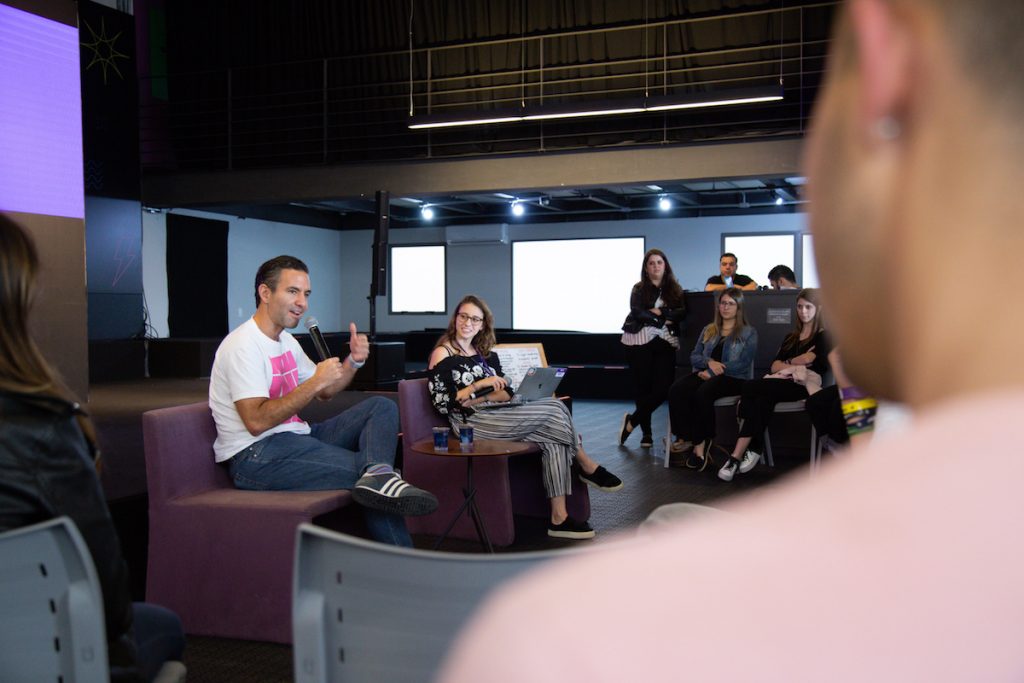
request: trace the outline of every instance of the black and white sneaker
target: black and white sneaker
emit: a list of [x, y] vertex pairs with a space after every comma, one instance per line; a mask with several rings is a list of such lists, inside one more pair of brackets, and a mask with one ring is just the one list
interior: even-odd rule
[[718, 477], [724, 481], [732, 481], [740, 467], [740, 461], [730, 457], [718, 472]]
[[556, 525], [549, 522], [548, 533], [548, 537], [562, 538], [578, 540], [593, 538], [596, 534], [587, 522], [580, 522], [575, 520], [571, 517], [567, 517], [562, 523]]
[[416, 487], [403, 480], [395, 470], [387, 465], [373, 465], [367, 469], [357, 481], [352, 490], [353, 499], [361, 505], [378, 511], [405, 516], [414, 516], [430, 514], [438, 508], [437, 498], [431, 493]]
[[612, 492], [620, 490], [623, 486], [623, 482], [615, 475], [607, 471], [604, 467], [599, 465], [593, 473], [588, 474], [581, 470], [578, 476], [580, 480], [589, 485], [600, 490], [608, 492]]
[[754, 469], [760, 461], [762, 457], [760, 453], [748, 449], [745, 452], [741, 460], [738, 468], [740, 473], [747, 473]]
[[640, 446], [643, 448], [649, 448], [653, 447], [654, 442], [653, 437], [650, 432], [644, 432], [641, 437]]

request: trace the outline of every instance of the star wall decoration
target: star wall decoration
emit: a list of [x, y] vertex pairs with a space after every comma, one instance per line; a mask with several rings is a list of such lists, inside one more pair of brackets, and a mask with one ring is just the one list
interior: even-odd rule
[[115, 43], [121, 35], [121, 31], [108, 38], [106, 34], [105, 20], [101, 17], [101, 29], [98, 35], [87, 22], [82, 21], [92, 38], [91, 42], [82, 42], [81, 45], [92, 52], [92, 59], [86, 67], [87, 70], [98, 64], [102, 70], [104, 83], [106, 86], [108, 75], [108, 69], [112, 70], [119, 78], [124, 79], [116, 63], [117, 59], [129, 59], [128, 55], [122, 53], [115, 48]]

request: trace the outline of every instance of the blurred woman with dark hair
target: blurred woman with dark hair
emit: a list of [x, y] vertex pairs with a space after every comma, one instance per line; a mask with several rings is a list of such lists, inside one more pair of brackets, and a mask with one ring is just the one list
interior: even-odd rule
[[685, 315], [684, 292], [675, 277], [666, 255], [660, 249], [651, 249], [645, 254], [640, 279], [633, 287], [630, 298], [630, 312], [622, 327], [621, 342], [625, 347], [635, 384], [635, 411], [625, 414], [619, 435], [619, 442], [622, 446], [637, 426], [642, 430], [640, 447], [652, 447], [651, 415], [666, 398], [674, 377], [676, 351], [679, 347], [679, 324]]
[[[807, 399], [809, 395], [806, 383], [794, 378], [794, 368], [807, 368], [817, 375], [819, 383], [829, 371], [829, 359], [830, 345], [824, 329], [821, 303], [816, 289], [802, 289], [796, 297], [796, 321], [793, 331], [785, 337], [771, 366], [771, 373], [762, 379], [746, 382], [743, 386], [738, 411], [740, 424], [738, 440], [730, 457], [719, 471], [718, 477], [730, 482], [737, 473], [747, 473], [757, 465], [762, 456], [760, 442], [777, 403]], [[753, 444], [758, 446], [756, 450], [749, 447]]]
[[758, 340], [757, 330], [746, 323], [743, 311], [744, 292], [734, 286], [721, 291], [716, 304], [714, 321], [705, 327], [699, 336], [690, 357], [692, 373], [676, 381], [669, 390], [669, 405], [672, 433], [679, 439], [671, 445], [671, 451], [684, 452], [693, 447], [685, 466], [703, 471], [710, 460], [710, 455], [706, 453], [706, 442], [715, 435], [715, 419], [714, 402], [721, 397], [739, 394], [745, 381], [751, 377]]
[[67, 515], [74, 522], [89, 548], [101, 584], [112, 681], [152, 680], [166, 660], [180, 660], [185, 642], [178, 617], [165, 608], [131, 602], [126, 568], [117, 535], [104, 500], [97, 474], [98, 457], [94, 432], [86, 414], [53, 371], [30, 336], [27, 321], [40, 264], [33, 243], [17, 224], [0, 214], [0, 532]]
[[[548, 536], [572, 539], [591, 538], [596, 534], [586, 521], [568, 517], [565, 498], [572, 490], [573, 466], [579, 466], [578, 479], [602, 491], [617, 491], [623, 487], [621, 480], [590, 458], [584, 450], [568, 410], [561, 400], [549, 398], [509, 406], [513, 392], [503, 374], [499, 359], [493, 348], [495, 341], [493, 313], [482, 299], [470, 294], [461, 300], [430, 356], [428, 386], [434, 408], [456, 427], [463, 423], [471, 425], [477, 436], [488, 439], [529, 441], [538, 445], [542, 453], [543, 482], [551, 505], [551, 517]], [[488, 393], [478, 395], [485, 388]]]

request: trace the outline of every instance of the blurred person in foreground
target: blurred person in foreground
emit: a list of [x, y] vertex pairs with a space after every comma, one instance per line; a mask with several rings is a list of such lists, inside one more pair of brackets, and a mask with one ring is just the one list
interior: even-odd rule
[[[181, 660], [185, 642], [178, 616], [161, 606], [131, 602], [128, 570], [121, 553], [120, 542], [104, 498], [97, 473], [99, 459], [92, 422], [41, 353], [29, 332], [28, 318], [41, 265], [34, 246], [27, 234], [10, 219], [0, 214], [0, 533], [67, 515], [74, 522], [90, 552], [102, 592], [111, 682], [152, 681], [167, 660]], [[0, 666], [0, 681], [16, 675]], [[2, 618], [16, 620], [17, 615], [7, 614]]]
[[[1017, 547], [1024, 525], [1019, 483], [1024, 477], [1024, 447], [1003, 435], [1024, 413], [1024, 364], [1014, 357], [1015, 340], [1024, 335], [1024, 308], [1007, 292], [980, 291], [934, 274], [983, 267], [996, 255], [1005, 263], [1024, 260], [1022, 148], [1024, 144], [1024, 83], [1017, 66], [1024, 61], [1024, 3], [1001, 0], [850, 0], [843, 5], [825, 87], [820, 94], [805, 159], [810, 191], [810, 216], [824, 294], [848, 373], [865, 391], [912, 406], [915, 420], [901, 434], [872, 440], [812, 479], [803, 476], [730, 505], [733, 512], [547, 566], [499, 594], [467, 629], [441, 677], [445, 681], [666, 680], [1023, 680], [1024, 656], [1018, 641], [1024, 606], [1024, 556]], [[565, 608], [556, 597], [596, 587], [620, 599]], [[557, 635], [583, 624], [586, 647], [551, 647]], [[951, 169], [956, 169], [959, 191], [936, 197]], [[650, 637], [657, 632], [676, 635], [671, 647], [659, 647]]]

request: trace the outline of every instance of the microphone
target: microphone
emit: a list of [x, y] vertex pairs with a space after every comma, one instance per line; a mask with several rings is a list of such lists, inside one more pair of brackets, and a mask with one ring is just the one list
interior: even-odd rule
[[474, 398], [478, 398], [486, 395], [493, 392], [495, 389], [493, 385], [487, 385], [479, 390], [472, 393]]
[[305, 320], [305, 325], [310, 335], [319, 357], [321, 361], [327, 360], [331, 356], [324, 337], [319, 328], [318, 320], [314, 317], [310, 316]]

